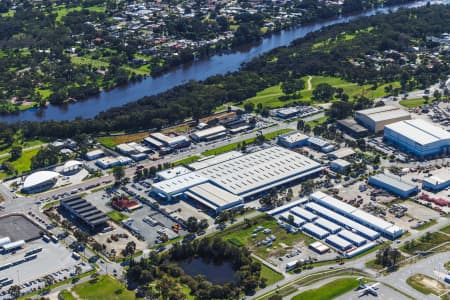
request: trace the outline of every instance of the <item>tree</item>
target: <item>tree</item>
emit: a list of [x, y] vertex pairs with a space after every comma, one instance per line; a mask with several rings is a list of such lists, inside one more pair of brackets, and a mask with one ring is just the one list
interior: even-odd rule
[[36, 155], [31, 159], [31, 169], [36, 169], [45, 167], [53, 165], [59, 162], [59, 152], [56, 148], [52, 147], [45, 147], [40, 149]]
[[22, 147], [15, 145], [17, 146], [13, 146], [10, 153], [11, 157], [12, 162], [13, 161], [16, 160], [22, 156]]
[[8, 292], [14, 299], [19, 297], [21, 292], [21, 290], [20, 286], [16, 285], [11, 286], [8, 290]]
[[80, 230], [76, 230], [74, 233], [74, 235], [78, 242], [83, 243], [83, 244], [87, 243], [88, 239], [88, 235], [84, 232]]
[[295, 93], [295, 92], [303, 90], [305, 87], [305, 82], [301, 79], [289, 79], [288, 81], [282, 82], [281, 87], [282, 92], [287, 95]]
[[209, 226], [207, 219], [203, 219], [199, 222], [198, 226], [200, 230], [206, 230]]
[[314, 189], [315, 185], [312, 179], [309, 179], [302, 183], [302, 188], [301, 193], [304, 195], [312, 193]]
[[244, 108], [245, 112], [249, 113], [253, 111], [254, 109], [254, 104], [250, 102], [248, 102], [244, 104]]
[[125, 247], [122, 251], [122, 255], [126, 257], [127, 256], [131, 256], [135, 253], [136, 249], [136, 245], [134, 241], [131, 241], [127, 243]]
[[191, 216], [191, 217], [188, 218], [186, 224], [187, 230], [190, 232], [197, 232], [199, 227], [198, 221], [197, 218]]
[[303, 119], [299, 119], [297, 122], [297, 130], [303, 130], [305, 125], [305, 121]]
[[313, 99], [317, 101], [327, 101], [331, 100], [335, 92], [335, 88], [329, 84], [327, 83], [322, 83], [318, 85], [317, 86], [313, 92]]
[[120, 181], [125, 175], [125, 171], [123, 166], [115, 166], [112, 171], [114, 177], [116, 181]]
[[2, 167], [6, 174], [10, 175], [12, 174], [16, 174], [17, 172], [17, 171], [11, 162], [7, 161], [5, 161], [2, 163]]
[[74, 270], [75, 276], [77, 276], [81, 274], [82, 270], [82, 268], [78, 265], [76, 265]]

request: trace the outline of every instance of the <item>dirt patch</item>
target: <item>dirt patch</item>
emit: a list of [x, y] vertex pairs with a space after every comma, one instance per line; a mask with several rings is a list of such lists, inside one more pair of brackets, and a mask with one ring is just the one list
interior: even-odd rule
[[414, 284], [419, 285], [422, 289], [427, 290], [432, 293], [436, 295], [440, 295], [446, 292], [447, 291], [446, 286], [445, 284], [435, 279], [425, 275], [421, 274], [417, 274], [412, 277], [412, 282], [413, 280]]

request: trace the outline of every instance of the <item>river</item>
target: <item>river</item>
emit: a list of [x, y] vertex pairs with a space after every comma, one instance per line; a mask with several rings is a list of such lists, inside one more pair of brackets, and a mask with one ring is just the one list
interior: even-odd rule
[[[317, 31], [325, 27], [335, 24], [349, 22], [358, 18], [382, 13], [386, 14], [401, 8], [425, 6], [428, 1], [420, 1], [418, 2], [386, 8], [378, 8], [359, 14], [305, 26], [299, 26], [279, 32], [265, 38], [255, 46], [221, 55], [217, 55], [180, 66], [169, 72], [158, 77], [148, 77], [140, 82], [104, 91], [99, 95], [82, 101], [61, 106], [55, 106], [51, 105], [44, 109], [38, 108], [31, 109], [14, 114], [0, 116], [0, 121], [10, 122], [27, 121], [72, 120], [79, 118], [91, 118], [103, 111], [135, 101], [143, 97], [160, 93], [191, 80], [203, 80], [211, 76], [235, 71], [239, 69], [242, 64], [256, 57], [276, 48], [289, 45], [292, 41], [303, 37], [309, 33]], [[443, 0], [439, 1], [429, 1], [433, 4], [445, 3], [449, 4], [450, 0]]]

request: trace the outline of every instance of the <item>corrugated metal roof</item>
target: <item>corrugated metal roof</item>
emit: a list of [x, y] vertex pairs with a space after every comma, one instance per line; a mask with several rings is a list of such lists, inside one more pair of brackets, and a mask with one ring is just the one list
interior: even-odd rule
[[389, 129], [404, 137], [417, 143], [421, 145], [425, 145], [437, 142], [443, 140], [447, 140], [450, 145], [450, 133], [447, 131], [424, 120], [420, 119], [415, 119], [413, 120], [409, 120], [397, 122], [386, 126]]
[[411, 182], [403, 180], [399, 177], [392, 174], [380, 173], [373, 176], [371, 176], [369, 180], [373, 178], [374, 179], [379, 181], [387, 185], [392, 186], [403, 191], [408, 191], [417, 187], [417, 185], [416, 185]]

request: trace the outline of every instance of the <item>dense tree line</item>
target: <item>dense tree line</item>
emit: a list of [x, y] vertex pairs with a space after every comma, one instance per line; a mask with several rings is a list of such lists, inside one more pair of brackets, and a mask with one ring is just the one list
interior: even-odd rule
[[[190, 243], [176, 244], [171, 248], [167, 254], [160, 255], [152, 254], [149, 259], [142, 260], [138, 262], [132, 262], [128, 270], [127, 275], [128, 281], [136, 283], [140, 286], [140, 290], [148, 291], [147, 285], [154, 280], [165, 281], [170, 281], [167, 277], [174, 278], [189, 286], [192, 295], [199, 299], [236, 299], [242, 291], [247, 294], [254, 292], [258, 286], [265, 286], [265, 279], [261, 278], [261, 264], [251, 259], [250, 252], [244, 248], [239, 248], [227, 242], [220, 239], [205, 238]], [[224, 285], [215, 285], [210, 283], [203, 276], [196, 276], [195, 279], [188, 275], [175, 263], [193, 258], [201, 258], [210, 263], [220, 263], [227, 262], [231, 264], [236, 273], [236, 281], [228, 283]]]
[[[352, 59], [363, 59], [368, 55], [388, 50], [405, 51], [412, 62], [416, 59], [414, 52], [407, 51], [413, 46], [426, 47], [426, 35], [438, 35], [448, 30], [448, 21], [450, 17], [450, 8], [446, 6], [432, 6], [413, 9], [404, 9], [389, 15], [381, 15], [360, 19], [351, 23], [332, 26], [310, 34], [304, 38], [296, 41], [290, 46], [277, 49], [263, 56], [254, 59], [245, 65], [240, 71], [229, 74], [213, 76], [202, 82], [192, 81], [158, 95], [145, 97], [137, 101], [102, 113], [92, 120], [77, 120], [73, 121], [32, 123], [27, 122], [11, 125], [13, 130], [23, 129], [26, 136], [70, 137], [78, 133], [94, 133], [118, 130], [128, 130], [158, 128], [180, 122], [189, 117], [197, 119], [210, 113], [218, 106], [228, 102], [240, 103], [265, 88], [285, 81], [290, 78], [295, 79], [308, 75], [322, 75], [337, 76], [352, 82], [376, 86], [388, 82], [399, 81], [401, 85], [400, 92], [425, 87], [444, 78], [449, 74], [448, 57], [443, 57], [443, 63], [436, 63], [432, 69], [424, 65], [419, 65], [415, 68], [404, 66], [404, 62], [396, 61], [376, 69], [368, 62], [359, 66], [348, 62]], [[339, 40], [322, 48], [314, 48], [315, 44], [330, 40], [335, 40], [342, 32], [359, 32], [355, 37], [350, 40]], [[336, 106], [336, 118], [342, 117], [340, 107], [349, 108], [355, 106], [355, 99], [347, 99], [343, 98]], [[326, 96], [329, 88], [325, 86], [321, 94]], [[369, 32], [360, 32], [368, 27], [373, 29]], [[340, 94], [337, 89], [334, 94]], [[366, 101], [361, 101], [363, 107]], [[9, 128], [3, 124], [3, 129]]]

